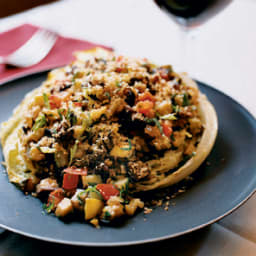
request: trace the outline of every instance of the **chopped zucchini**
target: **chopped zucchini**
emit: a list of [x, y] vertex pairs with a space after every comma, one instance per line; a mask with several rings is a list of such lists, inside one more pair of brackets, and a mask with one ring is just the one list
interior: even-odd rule
[[90, 185], [93, 185], [102, 183], [102, 180], [100, 175], [96, 175], [94, 174], [92, 175], [82, 176], [82, 179], [83, 187], [86, 187]]

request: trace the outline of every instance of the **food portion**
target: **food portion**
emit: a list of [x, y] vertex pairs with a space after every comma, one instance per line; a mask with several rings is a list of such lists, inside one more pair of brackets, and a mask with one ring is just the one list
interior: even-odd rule
[[217, 132], [217, 118], [213, 107], [205, 96], [198, 89], [195, 83], [187, 75], [175, 73], [170, 65], [158, 66], [145, 59], [118, 56], [113, 53], [99, 48], [89, 51], [76, 53], [76, 60], [68, 66], [50, 72], [46, 81], [37, 89], [28, 94], [9, 120], [1, 125], [1, 139], [9, 180], [18, 185], [25, 191], [41, 198], [48, 198], [45, 207], [48, 212], [54, 212], [56, 216], [63, 217], [77, 211], [84, 215], [84, 219], [97, 227], [100, 220], [109, 221], [124, 215], [133, 215], [137, 210], [144, 207], [144, 203], [134, 195], [138, 192], [169, 186], [180, 181], [195, 171], [208, 155], [214, 143]]

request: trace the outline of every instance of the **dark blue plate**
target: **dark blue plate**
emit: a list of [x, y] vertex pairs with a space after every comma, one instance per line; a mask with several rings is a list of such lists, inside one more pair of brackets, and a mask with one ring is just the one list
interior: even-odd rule
[[[9, 183], [3, 167], [0, 172], [0, 227], [31, 237], [54, 242], [77, 245], [96, 246], [115, 246], [137, 244], [157, 241], [182, 235], [216, 222], [236, 209], [252, 195], [256, 187], [256, 152], [255, 148], [256, 142], [256, 121], [242, 106], [226, 95], [200, 82], [199, 84], [201, 91], [206, 94], [215, 107], [218, 115], [219, 123], [219, 131], [215, 146], [207, 160], [211, 164], [203, 164], [197, 172], [195, 183], [184, 193], [172, 200], [176, 204], [167, 211], [157, 207], [151, 214], [145, 216], [142, 212], [118, 225], [112, 226], [104, 226], [100, 229], [96, 229], [86, 223], [74, 222], [65, 223], [53, 216], [44, 214], [39, 200], [30, 196], [26, 196], [13, 185]], [[25, 93], [38, 86], [46, 77], [46, 73], [39, 73], [6, 84], [0, 88], [0, 122], [8, 119], [11, 115], [13, 109], [23, 98]]]

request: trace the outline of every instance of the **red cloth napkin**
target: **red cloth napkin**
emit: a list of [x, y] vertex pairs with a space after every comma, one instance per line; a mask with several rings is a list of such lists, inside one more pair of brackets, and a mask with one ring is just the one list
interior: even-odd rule
[[[57, 67], [62, 66], [69, 63], [73, 60], [73, 52], [79, 50], [86, 50], [94, 47], [99, 46], [109, 49], [111, 48], [90, 42], [59, 36], [54, 46], [46, 57], [39, 63], [30, 67], [26, 68], [22, 68], [8, 67], [5, 65], [0, 65], [0, 84], [14, 79], [20, 77], [30, 74], [50, 69]], [[0, 34], [0, 56], [6, 56], [14, 51], [27, 41], [39, 27], [34, 26], [29, 24], [25, 24], [11, 30], [1, 33]]]

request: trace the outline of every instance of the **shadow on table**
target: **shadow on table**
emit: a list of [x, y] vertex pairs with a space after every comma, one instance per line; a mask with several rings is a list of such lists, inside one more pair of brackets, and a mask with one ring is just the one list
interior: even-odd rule
[[203, 229], [184, 236], [155, 243], [141, 245], [120, 247], [83, 247], [63, 245], [41, 241], [29, 238], [9, 232], [8, 231], [2, 234], [0, 238], [0, 255], [3, 256], [7, 255], [16, 256], [27, 255], [25, 256], [58, 255], [67, 256], [74, 255], [119, 255], [124, 255], [128, 254], [133, 255], [155, 255], [160, 256], [164, 255], [190, 256], [197, 255], [197, 251], [199, 250], [201, 245], [207, 237], [211, 226]]

